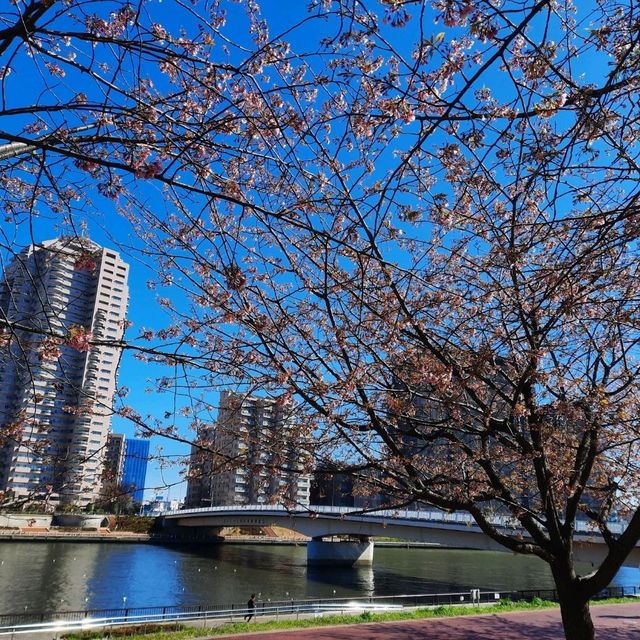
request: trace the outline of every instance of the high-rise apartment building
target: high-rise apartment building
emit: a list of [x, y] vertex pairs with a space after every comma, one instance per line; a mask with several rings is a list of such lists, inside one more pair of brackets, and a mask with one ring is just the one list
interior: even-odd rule
[[121, 486], [125, 491], [131, 495], [134, 502], [138, 503], [142, 503], [144, 495], [146, 473], [149, 456], [150, 443], [148, 439], [126, 439], [125, 444], [125, 451]]
[[25, 501], [47, 500], [82, 505], [92, 503], [99, 497], [107, 438], [109, 432], [117, 370], [121, 353], [118, 344], [123, 335], [128, 301], [128, 266], [115, 251], [101, 247], [88, 239], [64, 237], [29, 247], [17, 254], [5, 268], [0, 286], [0, 493]]
[[215, 429], [215, 425], [206, 425], [199, 430], [196, 442], [192, 444], [190, 455], [186, 494], [184, 503], [185, 507], [200, 507], [211, 506], [211, 484], [214, 471], [214, 458], [213, 449]]
[[149, 457], [150, 443], [148, 439], [141, 439], [127, 438], [122, 434], [112, 433], [108, 436], [105, 456], [102, 491], [103, 497], [108, 503], [116, 498], [123, 498], [129, 495], [133, 502], [142, 503], [144, 494], [146, 474]]
[[215, 425], [201, 431], [199, 443], [203, 448], [192, 449], [190, 470], [185, 507], [244, 504], [285, 503], [294, 506], [309, 505], [310, 476], [301, 473], [300, 456], [300, 445], [295, 436], [295, 416], [286, 411], [272, 399], [225, 391], [221, 393], [218, 417]]
[[122, 480], [125, 452], [125, 437], [123, 434], [111, 433], [108, 435], [104, 458], [103, 475], [103, 493], [110, 494], [117, 490]]

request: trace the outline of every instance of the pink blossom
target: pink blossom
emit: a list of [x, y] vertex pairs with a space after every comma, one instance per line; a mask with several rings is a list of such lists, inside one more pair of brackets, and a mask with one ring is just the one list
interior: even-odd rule
[[97, 268], [97, 263], [96, 254], [86, 251], [81, 251], [76, 258], [74, 265], [74, 269], [77, 271], [87, 270], [88, 271], [93, 271]]
[[76, 324], [70, 326], [64, 342], [67, 345], [81, 352], [87, 352], [90, 350], [91, 346], [90, 342], [92, 338], [92, 332], [86, 328]]
[[51, 337], [47, 337], [41, 341], [39, 347], [39, 352], [41, 359], [47, 361], [56, 360], [60, 355], [60, 346], [62, 342], [59, 338]]

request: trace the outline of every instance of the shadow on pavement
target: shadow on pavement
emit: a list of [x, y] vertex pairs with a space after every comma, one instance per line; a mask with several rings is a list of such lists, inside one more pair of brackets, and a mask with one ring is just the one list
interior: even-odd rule
[[[426, 620], [422, 623], [418, 622], [388, 623], [376, 625], [365, 624], [340, 628], [321, 628], [288, 632], [284, 635], [270, 633], [253, 637], [268, 640], [277, 639], [304, 640], [530, 640], [564, 640], [564, 634], [560, 623], [547, 621], [539, 623], [496, 616], [489, 616], [485, 618], [459, 618], [448, 620]], [[600, 629], [600, 634], [607, 640], [629, 640], [633, 632], [628, 625], [619, 629]]]
[[[450, 618], [432, 619], [379, 623], [366, 623], [357, 625], [319, 628], [274, 633], [269, 632], [252, 636], [252, 640], [532, 640], [565, 640], [558, 609], [547, 609], [535, 611]], [[592, 613], [598, 637], [604, 640], [629, 640], [640, 637], [640, 603], [628, 605], [609, 605], [593, 608]], [[241, 640], [250, 636], [236, 636], [235, 640]]]
[[[304, 636], [316, 640], [489, 640], [521, 640], [532, 638], [539, 640], [564, 640], [561, 624], [541, 625], [519, 622], [515, 625], [513, 620], [492, 616], [491, 618], [471, 619], [458, 618], [444, 621], [429, 620], [422, 623], [386, 623], [382, 625], [359, 625], [355, 627], [340, 629], [317, 629], [314, 636]], [[608, 634], [607, 640], [628, 640], [628, 635], [618, 635]]]

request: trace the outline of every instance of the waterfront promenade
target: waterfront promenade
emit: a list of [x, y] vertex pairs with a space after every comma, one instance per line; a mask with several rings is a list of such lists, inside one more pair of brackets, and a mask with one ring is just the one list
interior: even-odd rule
[[[472, 616], [351, 625], [274, 632], [256, 633], [217, 637], [231, 637], [237, 640], [531, 640], [564, 640], [559, 609], [493, 614]], [[631, 640], [640, 639], [640, 601], [639, 603], [592, 606], [592, 614], [599, 638], [603, 640]]]

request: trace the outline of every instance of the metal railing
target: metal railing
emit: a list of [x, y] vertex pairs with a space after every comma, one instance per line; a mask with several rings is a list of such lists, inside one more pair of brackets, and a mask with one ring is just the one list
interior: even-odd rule
[[[73, 611], [35, 614], [21, 613], [0, 616], [0, 636], [44, 632], [50, 632], [56, 635], [73, 631], [116, 626], [140, 626], [164, 623], [178, 623], [197, 620], [210, 624], [241, 621], [249, 612], [246, 605], [216, 605], [173, 606]], [[332, 613], [359, 613], [363, 611], [376, 611], [397, 610], [408, 607], [432, 606], [496, 601], [495, 592], [477, 592], [478, 598], [473, 598], [470, 591], [439, 594], [414, 594], [391, 596], [373, 596], [365, 598], [348, 598], [314, 599], [258, 602], [252, 613], [256, 617], [278, 618], [282, 616], [321, 615]]]
[[[445, 511], [433, 509], [422, 510], [396, 509], [379, 510], [364, 512], [352, 507], [343, 507], [319, 505], [310, 505], [304, 509], [292, 510], [280, 505], [259, 505], [242, 505], [203, 507], [162, 512], [162, 516], [169, 519], [210, 514], [227, 515], [247, 514], [301, 517], [336, 517], [375, 522], [380, 520], [389, 521], [409, 521], [413, 523], [456, 525], [480, 529], [471, 515], [463, 512], [450, 513]], [[505, 528], [521, 528], [521, 524], [516, 518], [506, 515], [496, 515], [491, 520], [493, 525]], [[575, 532], [585, 535], [599, 535], [598, 528], [589, 521], [577, 520], [575, 524]], [[613, 533], [621, 533], [626, 523], [609, 521], [608, 526]]]
[[[53, 612], [4, 614], [0, 615], [0, 636], [48, 632], [51, 637], [74, 631], [122, 626], [139, 626], [169, 623], [179, 623], [197, 620], [210, 624], [241, 621], [248, 613], [247, 605], [174, 605], [150, 607]], [[253, 613], [256, 617], [278, 618], [282, 616], [317, 616], [333, 613], [359, 613], [363, 611], [381, 611], [407, 608], [470, 604], [480, 605], [494, 603], [502, 599], [531, 601], [536, 598], [558, 601], [556, 590], [484, 591], [474, 590], [445, 593], [411, 594], [357, 598], [312, 599], [258, 602]], [[640, 597], [640, 586], [628, 587], [610, 587], [602, 591], [596, 598], [633, 596]]]
[[[56, 637], [76, 631], [86, 631], [92, 629], [102, 629], [107, 630], [123, 626], [132, 627], [138, 630], [143, 630], [145, 626], [154, 628], [158, 625], [178, 624], [197, 621], [205, 627], [217, 624], [240, 622], [250, 613], [246, 606], [223, 609], [201, 609], [176, 613], [138, 614], [128, 611], [123, 616], [99, 617], [88, 616], [78, 620], [69, 620], [57, 619], [46, 622], [0, 626], [0, 636], [28, 634], [47, 634], [47, 637]], [[403, 609], [400, 605], [369, 605], [365, 603], [346, 602], [333, 604], [306, 604], [286, 603], [279, 605], [260, 606], [250, 612], [252, 616], [278, 620], [280, 616], [295, 617], [314, 615], [318, 616], [330, 613], [359, 613], [366, 610], [384, 611]]]

